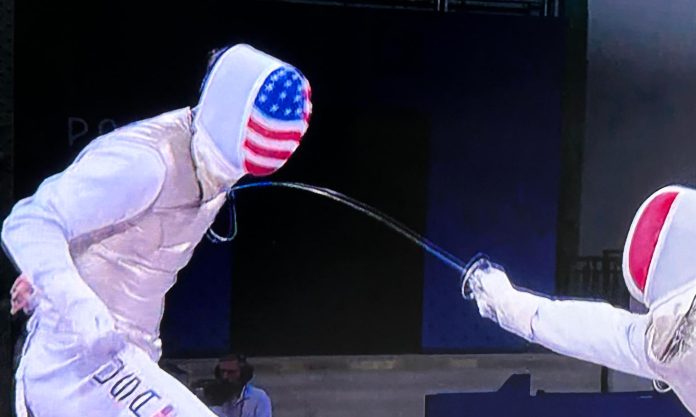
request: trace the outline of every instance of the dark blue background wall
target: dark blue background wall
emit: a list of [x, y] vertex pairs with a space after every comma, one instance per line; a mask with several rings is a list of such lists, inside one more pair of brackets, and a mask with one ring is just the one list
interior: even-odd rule
[[[514, 283], [551, 294], [554, 286], [557, 211], [559, 194], [562, 55], [560, 25], [549, 22], [501, 19], [495, 22], [473, 22], [466, 25], [454, 24], [432, 41], [428, 82], [433, 118], [430, 142], [427, 202], [427, 233], [429, 237], [464, 260], [482, 250], [507, 269]], [[428, 351], [506, 351], [523, 348], [522, 340], [500, 330], [489, 321], [481, 320], [474, 304], [462, 302], [455, 275], [431, 256], [425, 259], [423, 323], [423, 348]], [[457, 42], [451, 40], [458, 31]]]

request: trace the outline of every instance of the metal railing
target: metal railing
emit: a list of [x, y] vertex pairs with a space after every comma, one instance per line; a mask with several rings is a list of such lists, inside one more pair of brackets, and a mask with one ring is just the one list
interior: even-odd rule
[[622, 272], [622, 250], [604, 250], [601, 256], [592, 256], [578, 257], [570, 268], [570, 275], [566, 281], [559, 285], [559, 294], [565, 296], [606, 300], [613, 305], [629, 309], [630, 295], [624, 283]]

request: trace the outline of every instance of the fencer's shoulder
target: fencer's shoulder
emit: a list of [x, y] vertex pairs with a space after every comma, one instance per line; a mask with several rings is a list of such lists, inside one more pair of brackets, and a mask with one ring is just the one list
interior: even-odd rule
[[139, 158], [157, 160], [156, 164], [165, 167], [165, 155], [169, 153], [173, 145], [178, 148], [188, 148], [191, 138], [191, 128], [192, 116], [191, 109], [187, 107], [160, 114], [153, 117], [128, 124], [95, 139], [81, 152], [76, 161], [80, 160], [83, 156], [97, 151], [118, 153], [128, 159]]
[[170, 111], [153, 117], [134, 122], [119, 128], [106, 136], [125, 137], [133, 139], [138, 139], [144, 142], [153, 143], [170, 140], [176, 136], [190, 137], [191, 133], [192, 117], [192, 110], [188, 107]]
[[142, 179], [146, 179], [154, 184], [161, 184], [164, 180], [166, 169], [166, 163], [160, 151], [151, 144], [128, 135], [108, 134], [95, 139], [82, 150], [68, 169], [77, 172], [87, 172], [110, 178], [127, 178], [135, 174]]
[[144, 126], [160, 126], [170, 128], [179, 129], [190, 132], [190, 130], [192, 119], [192, 112], [190, 107], [185, 107], [160, 114], [156, 116], [133, 123], [133, 127]]
[[696, 299], [696, 279], [695, 279], [672, 290], [656, 300], [650, 305], [649, 312], [653, 316], [666, 314], [670, 315], [683, 314], [690, 310]]

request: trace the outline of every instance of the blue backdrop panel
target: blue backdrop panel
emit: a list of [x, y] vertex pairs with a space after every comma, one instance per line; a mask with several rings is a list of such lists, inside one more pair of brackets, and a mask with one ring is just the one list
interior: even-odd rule
[[[230, 351], [229, 317], [231, 308], [230, 304], [232, 281], [232, 250], [230, 245], [216, 245], [204, 238], [195, 252], [189, 264], [178, 276], [178, 284], [171, 289], [166, 298], [167, 312], [164, 316], [161, 328], [163, 344], [163, 353], [164, 357], [213, 356]], [[228, 213], [224, 209], [220, 216], [224, 216]]]
[[573, 393], [551, 394], [540, 393], [530, 397], [530, 375], [513, 375], [499, 391], [491, 393], [443, 394], [426, 396], [425, 417], [598, 417], [614, 417], [619, 416], [644, 417], [690, 417], [689, 413], [680, 403], [674, 394], [659, 394], [652, 392], [603, 393]]
[[[468, 28], [472, 38], [460, 40], [457, 48], [433, 48], [429, 62], [440, 63], [433, 71], [431, 96], [440, 98], [429, 105], [435, 108], [431, 143], [426, 234], [430, 238], [465, 261], [479, 251], [484, 251], [506, 268], [515, 283], [538, 291], [552, 292], [554, 287], [557, 212], [559, 188], [561, 128], [561, 26], [512, 19], [504, 26], [476, 26]], [[515, 351], [525, 348], [523, 340], [499, 330], [492, 322], [481, 320], [473, 303], [464, 303], [459, 295], [457, 276], [431, 256], [425, 262], [422, 344], [425, 351]], [[433, 40], [432, 44], [447, 45], [447, 40]]]

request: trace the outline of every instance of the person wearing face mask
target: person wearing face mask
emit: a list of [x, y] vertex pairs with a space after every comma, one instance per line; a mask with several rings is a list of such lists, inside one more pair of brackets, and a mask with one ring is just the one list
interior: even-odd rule
[[696, 241], [696, 190], [681, 186], [668, 186], [652, 194], [640, 207], [630, 227], [623, 252], [622, 268], [625, 282], [632, 296], [647, 307], [647, 314], [635, 314], [603, 302], [575, 300], [556, 300], [512, 286], [504, 269], [483, 257], [473, 261], [464, 276], [462, 293], [473, 295], [481, 315], [494, 321], [507, 330], [559, 353], [653, 380], [657, 391], [672, 389], [691, 413], [696, 416], [696, 258], [692, 252]]
[[211, 409], [220, 417], [272, 417], [272, 411], [271, 400], [265, 391], [250, 383], [253, 377], [254, 369], [245, 356], [237, 354], [230, 354], [221, 358], [215, 369], [215, 381], [204, 388], [205, 396]]
[[16, 374], [16, 411], [19, 416], [58, 417], [97, 415], [104, 417], [151, 417], [214, 416], [212, 412], [180, 383], [156, 366], [161, 354], [159, 331], [166, 292], [174, 285], [178, 271], [184, 267], [225, 201], [226, 190], [245, 175], [262, 176], [273, 173], [291, 157], [307, 129], [311, 108], [309, 82], [295, 67], [242, 43], [217, 53], [208, 71], [197, 107], [179, 109], [119, 128], [92, 141], [64, 171], [45, 180], [33, 195], [18, 202], [3, 223], [1, 243], [21, 274], [12, 289], [13, 311], [30, 311], [26, 339]]

